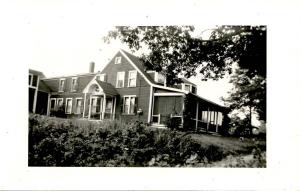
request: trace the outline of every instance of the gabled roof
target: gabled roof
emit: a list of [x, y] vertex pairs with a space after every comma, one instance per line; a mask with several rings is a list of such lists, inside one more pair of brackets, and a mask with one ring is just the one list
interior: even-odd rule
[[41, 76], [39, 77], [43, 78], [46, 76], [41, 72], [36, 70], [30, 69], [29, 68], [29, 73], [33, 74], [34, 75]]
[[126, 54], [126, 55], [135, 65], [144, 75], [150, 82], [156, 84], [146, 71], [146, 67], [140, 59], [140, 58], [137, 57], [130, 53], [129, 53], [126, 51], [122, 49], [120, 50]]
[[[92, 76], [89, 72], [88, 74], [72, 75], [70, 76], [56, 77], [50, 78], [45, 78], [41, 80], [43, 82], [48, 86], [52, 93], [53, 92], [58, 92], [59, 86], [59, 81], [61, 78], [70, 79], [73, 77], [77, 77], [78, 84], [76, 93], [77, 92], [82, 92], [83, 90], [92, 79], [94, 78], [95, 74], [92, 74]], [[66, 85], [68, 85], [67, 83]]]
[[184, 78], [179, 78], [181, 79], [183, 83], [189, 84], [193, 84], [191, 85], [197, 86], [197, 85]]
[[115, 95], [113, 96], [118, 95], [118, 93], [114, 86], [112, 84], [98, 80], [99, 79], [95, 79], [95, 80], [99, 85], [102, 89], [105, 94], [113, 95]]

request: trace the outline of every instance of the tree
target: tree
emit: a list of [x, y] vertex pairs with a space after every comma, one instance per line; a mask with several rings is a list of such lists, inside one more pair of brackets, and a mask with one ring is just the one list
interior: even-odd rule
[[[211, 30], [211, 34], [208, 40], [201, 39], [201, 36], [194, 34], [195, 28], [192, 26], [139, 26], [135, 27], [121, 26], [110, 32], [105, 39], [106, 43], [111, 39], [120, 39], [123, 43], [127, 44], [132, 51], [136, 51], [142, 48], [149, 50], [149, 54], [142, 54], [141, 58], [148, 69], [155, 70], [164, 74], [167, 78], [167, 84], [173, 84], [181, 80], [177, 77], [181, 74], [188, 78], [197, 74], [197, 70], [202, 76], [202, 80], [212, 79], [217, 80], [224, 77], [227, 74], [231, 74], [234, 69], [233, 63], [237, 63], [243, 74], [238, 74], [231, 80], [236, 87], [245, 85], [233, 80], [245, 80], [244, 78], [254, 79], [253, 83], [250, 79], [251, 88], [257, 88], [257, 92], [253, 89], [251, 93], [246, 91], [243, 95], [247, 97], [241, 99], [238, 105], [238, 100], [233, 93], [232, 95], [235, 102], [231, 107], [243, 105], [252, 106], [258, 112], [262, 119], [265, 119], [266, 88], [259, 88], [259, 83], [263, 83], [264, 87], [266, 82], [266, 26], [219, 26]], [[245, 88], [241, 86], [240, 95]], [[255, 103], [254, 100], [259, 100], [259, 103]], [[255, 99], [255, 96], [260, 96]]]
[[255, 75], [255, 76], [251, 78], [247, 75], [248, 73], [248, 69], [242, 69], [238, 68], [232, 76], [231, 75], [230, 83], [232, 83], [234, 88], [229, 94], [229, 98], [223, 98], [224, 101], [229, 105], [231, 109], [239, 110], [243, 110], [246, 108], [247, 112], [246, 116], [249, 118], [248, 127], [252, 128], [251, 124], [253, 112], [256, 112], [261, 120], [266, 120], [266, 79], [259, 75]]

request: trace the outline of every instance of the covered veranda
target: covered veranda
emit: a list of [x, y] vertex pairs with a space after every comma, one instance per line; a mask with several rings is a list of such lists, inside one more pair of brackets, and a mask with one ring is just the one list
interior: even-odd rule
[[228, 113], [228, 108], [215, 103], [205, 99], [199, 96], [194, 94], [190, 94], [191, 100], [190, 106], [194, 106], [195, 107], [191, 107], [191, 119], [195, 128], [195, 130], [215, 133], [219, 133], [225, 124], [224, 123], [224, 118]]
[[[88, 112], [86, 117], [90, 120], [116, 119], [115, 118], [115, 113], [117, 101], [118, 92], [116, 90], [111, 84], [94, 79], [84, 90], [85, 95], [84, 110]], [[88, 109], [85, 108], [88, 107]]]

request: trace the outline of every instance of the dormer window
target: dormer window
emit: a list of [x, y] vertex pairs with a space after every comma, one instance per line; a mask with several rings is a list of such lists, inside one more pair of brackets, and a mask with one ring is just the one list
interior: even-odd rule
[[196, 94], [197, 93], [197, 89], [196, 86], [195, 86], [191, 84], [182, 83], [182, 90], [183, 90]]
[[106, 74], [100, 74], [97, 76], [97, 80], [105, 82], [107, 82]]
[[59, 92], [63, 92], [64, 91], [65, 83], [65, 79], [60, 79], [59, 82]]
[[197, 88], [194, 86], [192, 86], [192, 93], [197, 94]]
[[186, 91], [190, 91], [190, 85], [189, 84], [185, 84], [184, 87], [185, 92]]
[[73, 77], [75, 78], [72, 78], [71, 87], [71, 91], [76, 91], [77, 89], [78, 84], [77, 81], [77, 77]]
[[121, 57], [116, 57], [115, 60], [115, 64], [121, 64]]

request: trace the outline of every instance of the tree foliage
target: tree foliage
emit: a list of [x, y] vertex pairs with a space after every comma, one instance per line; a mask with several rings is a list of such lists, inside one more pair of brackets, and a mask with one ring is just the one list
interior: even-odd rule
[[[266, 120], [266, 79], [259, 75], [256, 75], [252, 78], [247, 75], [248, 70], [244, 69], [236, 69], [235, 73], [231, 76], [230, 83], [232, 83], [234, 87], [232, 91], [230, 92], [229, 97], [223, 100], [233, 109], [239, 109], [248, 108], [248, 113], [255, 111], [258, 115], [261, 120]], [[249, 116], [251, 122], [251, 114], [247, 116]]]
[[236, 74], [234, 74], [231, 81], [237, 89], [227, 100], [232, 108], [238, 109], [244, 106], [253, 106], [260, 115], [261, 119], [265, 119], [266, 111], [265, 112], [266, 102], [266, 26], [219, 26], [211, 30], [210, 37], [204, 40], [199, 34], [195, 34], [195, 28], [192, 26], [139, 26], [133, 27], [125, 26], [121, 26], [110, 32], [105, 39], [108, 43], [110, 39], [120, 39], [123, 43], [127, 44], [132, 51], [137, 51], [144, 48], [150, 52], [140, 56], [148, 69], [155, 70], [166, 75], [168, 84], [172, 84], [180, 81], [177, 75], [181, 74], [188, 78], [195, 75], [199, 72], [203, 80], [211, 79], [216, 80], [222, 78], [227, 74], [232, 74], [236, 62], [241, 71]]
[[167, 76], [168, 82], [172, 84], [178, 80], [178, 74], [182, 74], [188, 78], [196, 74], [197, 68], [204, 79], [218, 79], [224, 77], [225, 73], [232, 73], [232, 63], [238, 62], [241, 68], [249, 69], [248, 74], [253, 76], [257, 74], [265, 76], [266, 70], [266, 60], [265, 56], [266, 46], [266, 28], [263, 26], [221, 26], [212, 30], [209, 40], [205, 40], [193, 33], [195, 29], [193, 26], [139, 26], [135, 27], [125, 26], [120, 26], [109, 32], [105, 40], [107, 42], [113, 38], [117, 38], [129, 46], [132, 51], [137, 51], [143, 48], [149, 50], [149, 54], [142, 54], [141, 58], [149, 69], [155, 70], [163, 73]]

